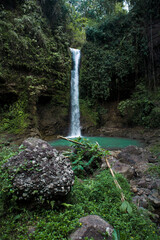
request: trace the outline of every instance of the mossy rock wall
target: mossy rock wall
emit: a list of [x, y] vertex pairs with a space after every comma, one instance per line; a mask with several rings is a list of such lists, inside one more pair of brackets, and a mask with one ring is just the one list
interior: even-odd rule
[[[37, 128], [41, 131], [40, 119], [43, 115], [42, 110], [46, 102], [47, 97], [50, 109], [47, 111], [56, 111], [58, 105], [66, 114], [63, 114], [59, 111], [53, 115], [53, 123], [57, 121], [66, 121], [69, 110], [70, 74], [71, 59], [69, 49], [70, 44], [68, 39], [67, 33], [64, 33], [63, 24], [52, 27], [43, 11], [41, 5], [37, 1], [32, 0], [28, 1], [18, 1], [12, 7], [9, 3], [0, 5], [1, 9], [0, 14], [0, 119], [2, 120], [1, 131], [11, 131], [17, 133], [23, 133], [26, 129]], [[15, 109], [17, 102], [21, 106], [18, 113], [16, 114], [10, 109]], [[20, 120], [22, 115], [26, 115], [20, 126], [13, 123]], [[15, 117], [20, 114], [19, 120]]]

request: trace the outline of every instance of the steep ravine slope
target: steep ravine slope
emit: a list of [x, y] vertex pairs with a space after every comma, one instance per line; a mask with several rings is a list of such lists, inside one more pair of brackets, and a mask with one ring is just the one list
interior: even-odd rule
[[[30, 0], [28, 1], [16, 1], [14, 5], [7, 0], [8, 4], [0, 4], [0, 11], [0, 116], [1, 124], [0, 128], [1, 132], [7, 132], [16, 134], [29, 133], [36, 133], [38, 128], [42, 135], [59, 133], [60, 129], [67, 128], [66, 123], [68, 118], [69, 106], [70, 67], [70, 57], [68, 36], [64, 32], [62, 23], [51, 28], [51, 24], [43, 12], [43, 9], [38, 1]], [[52, 129], [50, 133], [46, 129]]]

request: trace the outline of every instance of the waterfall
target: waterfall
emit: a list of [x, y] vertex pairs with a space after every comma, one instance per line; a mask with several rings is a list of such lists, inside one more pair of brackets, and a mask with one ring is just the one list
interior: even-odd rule
[[71, 119], [70, 132], [70, 136], [73, 137], [77, 137], [81, 136], [80, 123], [80, 117], [79, 100], [79, 72], [80, 54], [81, 56], [80, 50], [76, 49], [70, 48], [70, 50], [72, 54], [72, 65], [73, 65], [71, 73]]

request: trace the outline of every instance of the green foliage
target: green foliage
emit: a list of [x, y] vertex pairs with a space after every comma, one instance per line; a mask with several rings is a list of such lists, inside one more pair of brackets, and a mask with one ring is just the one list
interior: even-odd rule
[[158, 144], [153, 144], [155, 145], [151, 146], [150, 150], [154, 155], [155, 156], [160, 160], [160, 143], [156, 143]]
[[[9, 19], [5, 19], [5, 22], [2, 17], [1, 26], [2, 26], [1, 31], [3, 35], [2, 39], [5, 43], [4, 50], [6, 49], [11, 58], [9, 60], [9, 65], [16, 67], [24, 67], [23, 66], [29, 70], [31, 70], [36, 73], [45, 71], [46, 72], [54, 72], [50, 67], [57, 63], [57, 67], [63, 63], [62, 57], [60, 51], [57, 51], [56, 47], [56, 43], [55, 39], [51, 35], [51, 31], [46, 25], [45, 21], [41, 15], [41, 8], [37, 7], [36, 3], [32, 1], [28, 1], [22, 6], [22, 10], [21, 15], [17, 16], [12, 15], [12, 21]], [[4, 10], [1, 14], [2, 16], [8, 14]], [[8, 29], [5, 29], [6, 22], [10, 22], [7, 26]], [[5, 30], [9, 30], [6, 33]], [[14, 52], [13, 49], [13, 45], [14, 47]], [[3, 51], [3, 49], [0, 50]]]
[[3, 114], [3, 117], [1, 122], [0, 131], [1, 132], [7, 131], [11, 133], [19, 134], [23, 134], [28, 125], [28, 119], [27, 121], [28, 115], [25, 111], [26, 103], [25, 103], [22, 101], [18, 100], [18, 101], [11, 105], [10, 106], [8, 111]]
[[144, 21], [148, 22], [152, 19], [151, 18], [155, 20], [159, 19], [160, 9], [157, 7], [159, 2], [157, 1], [159, 0], [149, 0], [145, 1], [141, 0], [131, 0], [130, 2], [134, 16], [137, 18], [139, 18], [140, 21]]
[[[86, 37], [88, 41], [83, 47], [82, 50], [83, 57], [82, 60], [82, 66], [80, 76], [80, 90], [81, 98], [86, 98], [86, 95], [92, 101], [98, 101], [99, 103], [103, 102], [107, 100], [120, 100], [118, 99], [129, 97], [131, 92], [135, 86], [134, 77], [135, 79], [135, 69], [137, 69], [137, 65], [141, 63], [141, 72], [145, 71], [144, 70], [142, 60], [147, 51], [146, 48], [146, 41], [142, 34], [142, 28], [132, 29], [132, 18], [128, 15], [122, 13], [110, 17], [106, 17], [105, 21], [99, 25], [89, 26], [86, 30]], [[138, 42], [141, 47], [141, 50], [137, 49], [137, 46], [134, 41]]]
[[43, 15], [40, 5], [35, 0], [23, 1], [22, 4], [17, 7], [16, 11], [14, 11], [3, 9], [0, 12], [0, 76], [3, 80], [3, 84], [9, 88], [8, 86], [13, 86], [13, 91], [16, 91], [17, 95], [23, 95], [27, 98], [29, 106], [31, 104], [30, 93], [31, 88], [35, 89], [36, 98], [43, 91], [48, 91], [50, 95], [54, 95], [55, 105], [57, 104], [65, 105], [69, 103], [68, 99], [69, 87], [69, 76], [68, 65], [70, 65], [70, 57], [68, 52], [69, 40], [68, 34], [64, 32], [63, 25], [57, 25], [54, 31], [54, 37], [51, 29]]
[[[46, 206], [39, 206], [32, 208], [23, 207], [16, 204], [16, 198], [13, 198], [12, 187], [8, 179], [7, 173], [4, 173], [2, 166], [8, 158], [12, 156], [16, 152], [11, 149], [2, 147], [0, 161], [0, 199], [1, 211], [3, 215], [0, 219], [1, 230], [0, 231], [0, 236], [2, 240], [9, 239], [23, 240], [27, 239], [38, 240], [44, 239], [51, 240], [68, 240], [69, 234], [81, 225], [78, 221], [79, 218], [91, 214], [100, 216], [111, 224], [117, 230], [113, 232], [115, 240], [120, 239], [115, 237], [116, 236], [123, 240], [133, 239], [140, 240], [149, 240], [151, 239], [156, 240], [160, 239], [156, 232], [156, 227], [143, 213], [138, 211], [131, 201], [130, 187], [125, 178], [118, 174], [115, 176], [123, 189], [126, 199], [130, 204], [133, 210], [132, 213], [120, 212], [119, 209], [122, 203], [121, 202], [120, 195], [114, 183], [113, 178], [108, 170], [103, 171], [93, 178], [91, 178], [81, 181], [77, 178], [75, 179], [75, 183], [69, 195], [60, 203], [54, 202]], [[6, 196], [11, 199], [6, 207], [7, 200]], [[35, 229], [33, 233], [29, 233], [29, 229]]]
[[109, 152], [102, 149], [101, 149], [98, 143], [95, 143], [95, 144], [88, 141], [87, 139], [83, 138], [77, 138], [75, 141], [80, 144], [73, 143], [72, 146], [74, 149], [74, 151], [72, 152], [68, 152], [66, 153], [69, 158], [71, 161], [73, 170], [76, 176], [85, 176], [89, 174], [93, 174], [96, 169], [100, 167], [101, 162], [101, 158], [107, 154]]
[[158, 119], [160, 119], [160, 110], [159, 101], [157, 96], [159, 96], [159, 90], [157, 90], [157, 93], [152, 93], [151, 91], [147, 90], [143, 84], [137, 86], [136, 91], [132, 94], [131, 98], [120, 102], [118, 106], [118, 108], [123, 116], [125, 117], [129, 125], [139, 125], [152, 128], [156, 128], [160, 126], [160, 123]]
[[76, 11], [80, 13], [81, 15], [86, 17], [94, 22], [95, 21], [101, 21], [105, 19], [106, 15], [108, 15], [113, 14], [116, 10], [117, 2], [121, 7], [122, 10], [122, 0], [117, 1], [115, 0], [82, 0], [78, 1], [72, 0], [70, 1], [69, 1], [71, 5], [75, 7]]
[[87, 18], [81, 17], [75, 10], [75, 9], [70, 7], [70, 5], [68, 5], [69, 10], [69, 21], [66, 27], [66, 30], [70, 37], [70, 41], [73, 46], [78, 48], [82, 46], [83, 46], [84, 42], [85, 44], [86, 39], [85, 26], [86, 26], [88, 21]]
[[99, 47], [98, 49], [97, 46], [93, 44], [86, 44], [82, 51], [83, 56], [82, 61], [82, 66], [80, 74], [80, 94], [81, 98], [86, 99], [88, 98], [91, 102], [103, 101], [107, 99], [109, 96], [110, 92], [109, 85], [111, 81], [110, 74], [111, 63], [110, 58], [113, 59], [113, 56], [108, 56], [104, 55], [103, 49]]
[[[88, 41], [96, 42], [97, 43], [110, 44], [111, 47], [115, 47], [120, 44], [120, 42], [125, 40], [124, 35], [126, 33], [126, 29], [130, 27], [128, 26], [131, 26], [131, 20], [128, 15], [120, 13], [120, 14], [115, 15], [106, 17], [105, 21], [103, 21], [103, 23], [95, 25], [95, 26], [88, 27], [86, 30], [86, 36]], [[129, 38], [129, 33], [128, 36]]]
[[8, 207], [8, 211], [12, 211], [15, 207], [16, 209], [16, 204], [15, 202], [17, 198], [16, 197], [14, 194], [14, 192], [12, 184], [12, 180], [8, 172], [4, 170], [3, 165], [7, 160], [9, 158], [17, 154], [17, 150], [14, 148], [10, 148], [3, 145], [1, 145], [0, 152], [0, 218], [2, 216]]
[[1, 4], [0, 8], [2, 5], [3, 9], [4, 7], [7, 8], [11, 9], [14, 8], [12, 9], [16, 8], [16, 7], [24, 2], [24, 0], [11, 0], [13, 1], [7, 0], [1, 0]]
[[148, 170], [149, 171], [151, 175], [158, 177], [160, 177], [160, 143], [156, 143], [158, 144], [154, 144], [150, 149], [150, 150], [155, 158], [157, 159], [157, 163], [155, 164], [149, 164], [150, 166]]
[[160, 163], [159, 161], [156, 165], [154, 164], [149, 164], [148, 172], [153, 176], [160, 177]]
[[97, 124], [98, 118], [98, 114], [96, 110], [97, 109], [93, 109], [93, 104], [88, 100], [86, 100], [80, 99], [80, 104], [81, 118], [85, 119], [86, 124], [87, 123], [90, 123], [94, 125], [95, 127]]
[[[86, 29], [86, 38], [88, 42], [83, 46], [82, 51], [83, 55], [81, 73], [81, 82], [80, 80], [81, 87], [80, 91], [81, 97], [85, 99], [88, 95], [89, 100], [94, 102], [95, 101], [100, 103], [107, 100], [115, 101], [116, 100], [121, 100], [129, 98], [137, 84], [141, 83], [142, 78], [146, 80], [146, 85], [157, 90], [157, 86], [159, 86], [158, 64], [158, 60], [155, 59], [156, 53], [152, 51], [148, 48], [149, 44], [156, 45], [152, 42], [152, 37], [145, 30], [145, 26], [150, 26], [151, 22], [154, 24], [159, 14], [159, 10], [156, 6], [157, 0], [153, 1], [149, 0], [149, 1], [134, 0], [130, 2], [132, 7], [129, 13], [127, 14], [123, 12], [110, 15], [106, 15], [102, 23], [100, 20], [89, 25]], [[159, 106], [153, 108], [148, 101], [145, 107], [146, 115], [148, 110], [147, 107], [152, 109], [152, 116], [155, 120], [154, 126], [158, 126], [159, 112]], [[145, 118], [143, 124], [148, 127], [151, 116], [149, 119]], [[153, 54], [153, 63], [151, 63], [151, 57]], [[91, 0], [90, 4], [92, 8], [94, 4], [92, 6]], [[98, 0], [96, 4], [100, 4]]]
[[120, 237], [119, 232], [117, 232], [114, 228], [113, 234], [112, 232], [112, 236], [113, 240], [120, 240]]
[[53, 30], [54, 31], [57, 26], [63, 26], [64, 30], [65, 29], [67, 14], [68, 16], [68, 10], [65, 4], [65, 1], [63, 0], [58, 0], [60, 1], [54, 0], [39, 0], [42, 7], [43, 11], [48, 19], [51, 26]]
[[120, 207], [120, 211], [123, 212], [128, 212], [130, 215], [132, 212], [132, 207], [130, 205], [128, 201], [123, 201], [122, 205]]

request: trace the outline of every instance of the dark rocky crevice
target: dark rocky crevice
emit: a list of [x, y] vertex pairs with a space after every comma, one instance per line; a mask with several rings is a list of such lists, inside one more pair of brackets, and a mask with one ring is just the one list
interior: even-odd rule
[[19, 97], [17, 93], [11, 92], [6, 92], [1, 94], [0, 92], [0, 107], [3, 108], [6, 106], [8, 106], [12, 104], [17, 101]]

